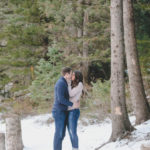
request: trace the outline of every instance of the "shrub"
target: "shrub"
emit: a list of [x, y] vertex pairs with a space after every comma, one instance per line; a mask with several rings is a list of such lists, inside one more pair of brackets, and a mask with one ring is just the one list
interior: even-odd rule
[[31, 93], [31, 100], [35, 102], [35, 103], [39, 103], [40, 101], [47, 100], [52, 100], [53, 98], [54, 89], [54, 85], [56, 81], [60, 75], [60, 71], [62, 67], [62, 56], [58, 49], [54, 48], [49, 48], [47, 55], [48, 59], [49, 60], [44, 60], [43, 58], [39, 61], [37, 66], [35, 68], [35, 80], [33, 80], [32, 84], [29, 88], [29, 89]]

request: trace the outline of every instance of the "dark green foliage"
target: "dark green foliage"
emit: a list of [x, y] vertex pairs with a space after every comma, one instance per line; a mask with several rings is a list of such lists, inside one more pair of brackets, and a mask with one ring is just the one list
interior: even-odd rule
[[[6, 73], [9, 79], [10, 77], [12, 82], [16, 80], [16, 74], [20, 75], [18, 87], [27, 85], [26, 84], [31, 82], [29, 81], [24, 84], [26, 85], [21, 85], [23, 79], [24, 81], [24, 76], [25, 76], [30, 80], [31, 80], [30, 66], [36, 65], [38, 61], [45, 53], [46, 49], [47, 41], [47, 35], [44, 29], [43, 20], [42, 16], [43, 18], [42, 8], [39, 4], [37, 0], [32, 1], [30, 0], [21, 1], [19, 0], [12, 0], [6, 5], [4, 5], [4, 11], [1, 11], [3, 15], [3, 19], [4, 23], [2, 21], [2, 26], [0, 26], [1, 32], [0, 37], [0, 41], [2, 40], [6, 40], [7, 42], [6, 46], [2, 47], [0, 47], [0, 68], [4, 69], [6, 65], [8, 70], [4, 72]], [[6, 13], [9, 8], [11, 13]], [[23, 73], [26, 72], [23, 77], [20, 73]], [[27, 72], [24, 70], [28, 70]]]
[[138, 39], [149, 38], [150, 38], [150, 18], [149, 20], [150, 16], [150, 3], [149, 1], [145, 1], [141, 0], [137, 2], [137, 4], [136, 2], [134, 6], [135, 14], [136, 28], [137, 34], [136, 34], [138, 38]]
[[35, 103], [39, 103], [42, 100], [53, 100], [54, 86], [56, 81], [59, 77], [60, 75], [60, 71], [62, 67], [62, 55], [55, 47], [53, 48], [49, 48], [47, 55], [48, 59], [49, 60], [44, 60], [43, 58], [39, 61], [35, 69], [35, 80], [31, 83], [33, 84], [29, 87], [31, 94], [31, 98]]
[[[47, 29], [47, 32], [52, 33], [52, 35], [50, 35], [49, 39], [53, 39], [61, 49], [61, 50], [65, 52], [66, 55], [64, 60], [66, 65], [70, 65], [78, 70], [83, 60], [82, 54], [83, 48], [83, 44], [84, 42], [88, 42], [88, 53], [89, 57], [87, 59], [89, 60], [89, 64], [92, 64], [94, 60], [94, 62], [101, 63], [100, 65], [102, 66], [102, 70], [105, 69], [102, 64], [103, 62], [107, 63], [108, 67], [110, 66], [110, 34], [109, 29], [110, 31], [109, 22], [110, 18], [109, 11], [109, 1], [95, 0], [89, 5], [81, 4], [80, 4], [76, 1], [64, 1], [59, 5], [58, 6], [56, 1], [53, 1], [49, 2], [45, 9], [47, 13], [46, 16], [48, 17], [49, 23], [49, 27], [51, 27]], [[79, 37], [78, 34], [78, 29], [83, 30], [83, 18], [84, 16], [83, 12], [88, 10], [89, 14], [89, 21], [87, 25], [86, 26], [87, 35], [83, 37], [83, 36]], [[109, 75], [106, 76], [104, 77], [108, 79]], [[91, 80], [92, 82], [92, 78], [88, 78]], [[70, 57], [66, 56], [70, 55]], [[109, 70], [107, 73], [109, 74]]]
[[[60, 74], [61, 66], [70, 66], [74, 69], [80, 69], [83, 58], [83, 43], [88, 42], [88, 57], [86, 58], [89, 62], [89, 81], [94, 82], [93, 86], [97, 88], [103, 88], [102, 83], [98, 80], [109, 80], [110, 76], [110, 13], [109, 9], [110, 4], [110, 0], [92, 0], [90, 4], [79, 4], [77, 0], [22, 0], [10, 0], [6, 6], [7, 1], [2, 0], [3, 4], [0, 11], [2, 14], [0, 17], [0, 32], [1, 30], [0, 40], [7, 40], [7, 45], [3, 47], [0, 47], [0, 68], [5, 71], [0, 72], [0, 84], [4, 85], [10, 81], [14, 81], [19, 80], [19, 84], [15, 86], [16, 91], [23, 87], [26, 88], [30, 87], [31, 96], [33, 101], [38, 103], [41, 100], [52, 100], [53, 96], [53, 87]], [[150, 4], [149, 0], [135, 0], [134, 4], [136, 27], [136, 32], [138, 48], [142, 72], [145, 76], [150, 73], [149, 69], [150, 67], [149, 63], [150, 57]], [[87, 34], [83, 36], [78, 36], [78, 29], [83, 31], [84, 11], [88, 11], [89, 19], [85, 30]], [[36, 67], [34, 77], [36, 78], [31, 77], [31, 73], [30, 66]], [[103, 85], [107, 84], [105, 81]]]
[[138, 49], [140, 60], [141, 65], [142, 73], [144, 73], [144, 75], [150, 74], [150, 69], [149, 71], [150, 66], [149, 62], [150, 58], [150, 26], [150, 1], [148, 0], [139, 0], [134, 3], [135, 16], [136, 29], [137, 43]]
[[150, 74], [150, 39], [146, 39], [148, 40], [139, 40], [137, 41], [138, 45], [138, 49], [140, 58], [141, 66], [142, 71], [145, 75]]
[[0, 90], [2, 90], [5, 84], [6, 85], [10, 80], [10, 79], [6, 74], [2, 73], [0, 73], [0, 79], [1, 77], [0, 84]]
[[96, 83], [92, 83], [93, 87], [92, 90], [92, 94], [94, 98], [94, 99], [98, 99], [99, 102], [99, 100], [102, 101], [108, 101], [106, 102], [110, 101], [110, 80], [102, 82], [103, 81], [98, 80]]

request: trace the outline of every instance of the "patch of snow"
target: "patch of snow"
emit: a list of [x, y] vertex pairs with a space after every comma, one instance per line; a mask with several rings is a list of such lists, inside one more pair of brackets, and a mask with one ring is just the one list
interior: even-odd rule
[[[51, 119], [52, 118], [51, 114], [44, 114], [46, 115], [41, 115], [32, 117], [28, 117], [24, 119], [21, 121], [22, 129], [22, 134], [24, 146], [24, 150], [53, 150], [53, 139], [55, 130], [54, 123], [49, 123], [48, 125], [47, 120]], [[95, 123], [91, 125], [88, 121], [88, 119], [84, 119], [84, 120], [87, 124], [85, 127], [79, 120], [78, 130], [79, 142], [80, 150], [94, 150], [95, 148], [108, 141], [111, 135], [111, 123], [110, 119], [106, 119], [104, 122], [100, 123]], [[123, 139], [123, 140], [110, 143], [101, 148], [101, 150], [140, 150], [140, 148], [141, 144], [146, 143], [144, 144], [149, 144], [150, 134], [150, 120], [140, 125], [134, 127], [137, 129], [131, 133], [131, 137], [128, 139]], [[71, 150], [72, 148], [68, 132], [67, 130], [65, 138], [63, 142], [63, 150]], [[2, 121], [0, 121], [0, 130], [4, 132], [5, 132], [5, 123]], [[130, 120], [132, 124], [135, 124], [135, 117], [131, 115]]]

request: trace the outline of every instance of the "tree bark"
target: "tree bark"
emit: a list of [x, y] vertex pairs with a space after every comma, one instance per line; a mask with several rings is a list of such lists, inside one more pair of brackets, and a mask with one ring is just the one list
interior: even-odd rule
[[142, 144], [140, 148], [140, 150], [150, 150], [150, 144], [147, 145], [143, 144]]
[[88, 28], [87, 30], [87, 25], [89, 21], [89, 18], [88, 9], [85, 9], [84, 12], [83, 27], [83, 58], [82, 67], [82, 71], [84, 79], [85, 82], [88, 83], [88, 72], [89, 68], [88, 70], [89, 66], [88, 55], [89, 44], [87, 38], [88, 34], [87, 33]]
[[110, 140], [112, 141], [116, 141], [117, 139], [121, 139], [128, 132], [133, 130], [133, 127], [132, 127], [128, 117], [126, 105], [125, 94], [124, 72], [124, 54], [123, 35], [123, 9], [122, 11], [123, 4], [122, 0], [111, 0], [111, 105], [112, 125], [112, 134]]
[[130, 90], [132, 103], [133, 103], [133, 108], [135, 113], [136, 119], [136, 124], [139, 124], [149, 119], [150, 117], [150, 108], [148, 102], [146, 98], [145, 90], [144, 89], [142, 77], [140, 67], [140, 63], [139, 63], [137, 47], [135, 33], [135, 27], [133, 9], [133, 1], [131, 0], [124, 0], [123, 3], [124, 21], [124, 31], [125, 47], [127, 63]]
[[0, 133], [0, 150], [5, 150], [5, 134], [4, 133]]
[[[78, 28], [78, 37], [81, 38], [82, 36], [82, 57], [81, 70], [83, 74], [84, 82], [87, 83], [88, 83], [88, 79], [89, 65], [88, 54], [89, 48], [89, 44], [87, 39], [88, 35], [88, 25], [89, 19], [88, 6], [89, 6], [91, 2], [90, 1], [92, 0], [80, 0], [77, 2], [81, 5], [82, 9], [82, 18], [83, 16], [82, 21], [81, 28]], [[87, 6], [84, 6], [85, 5]]]
[[9, 150], [23, 150], [22, 134], [21, 129], [21, 125], [20, 120], [18, 116], [13, 116], [9, 118], [6, 118], [6, 149]]

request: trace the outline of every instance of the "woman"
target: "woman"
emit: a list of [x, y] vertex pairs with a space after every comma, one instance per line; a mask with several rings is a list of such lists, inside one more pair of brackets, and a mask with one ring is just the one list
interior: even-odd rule
[[[74, 150], [78, 150], [78, 144], [77, 127], [77, 123], [80, 115], [80, 111], [79, 108], [75, 109], [72, 109], [74, 108], [69, 106], [68, 109], [69, 113], [68, 118], [68, 129], [72, 145], [72, 149]], [[70, 98], [68, 99], [72, 102], [79, 102], [80, 104], [80, 98], [82, 94], [83, 86], [83, 76], [81, 72], [79, 71], [74, 71], [72, 77], [72, 82], [68, 83], [68, 89]]]

